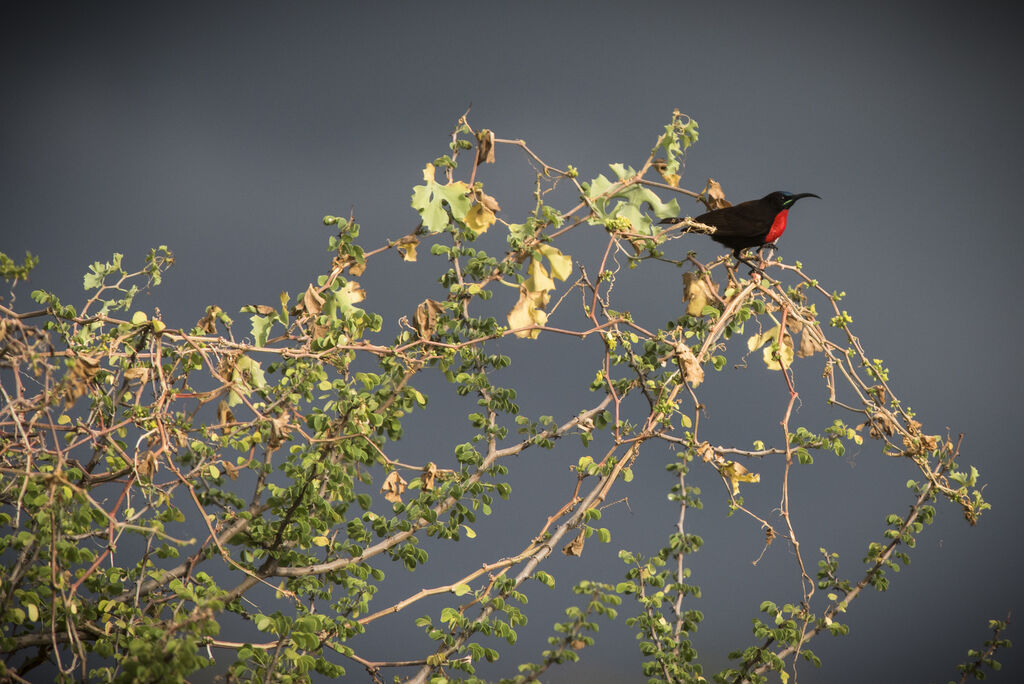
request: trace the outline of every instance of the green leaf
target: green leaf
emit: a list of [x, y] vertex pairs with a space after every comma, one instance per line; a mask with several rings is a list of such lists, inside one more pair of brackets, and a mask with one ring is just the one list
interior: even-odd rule
[[411, 198], [411, 206], [420, 213], [425, 228], [431, 233], [441, 232], [448, 226], [449, 216], [445, 204], [455, 219], [462, 221], [473, 204], [467, 195], [469, 188], [467, 184], [461, 181], [446, 185], [442, 185], [435, 180], [435, 168], [433, 164], [427, 164], [423, 173], [424, 185], [415, 186]]
[[249, 318], [252, 324], [251, 328], [251, 332], [254, 339], [254, 344], [259, 347], [265, 346], [269, 336], [269, 332], [276, 319], [266, 316], [254, 315]]

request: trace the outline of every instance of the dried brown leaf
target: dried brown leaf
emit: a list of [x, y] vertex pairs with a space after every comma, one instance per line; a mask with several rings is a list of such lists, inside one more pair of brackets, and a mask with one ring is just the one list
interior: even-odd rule
[[569, 556], [581, 556], [585, 541], [585, 535], [583, 530], [580, 530], [576, 537], [570, 543], [563, 547], [562, 553]]
[[197, 326], [198, 327], [208, 334], [216, 334], [216, 322], [222, 311], [219, 306], [213, 305], [207, 307], [205, 316], [198, 321]]
[[426, 466], [424, 467], [422, 477], [422, 487], [424, 491], [432, 491], [435, 486], [435, 482], [437, 474], [437, 468], [436, 464], [432, 462], [428, 462]]
[[495, 163], [494, 143], [495, 137], [493, 131], [487, 129], [483, 129], [477, 133], [478, 146], [477, 151], [477, 163]]
[[816, 353], [824, 350], [824, 348], [818, 340], [817, 337], [812, 335], [808, 329], [801, 333], [800, 341], [800, 345], [796, 353], [796, 357], [805, 358], [811, 356]]
[[303, 298], [303, 305], [307, 314], [314, 318], [320, 314], [325, 300], [317, 291], [311, 283], [307, 288]]
[[704, 203], [709, 211], [733, 206], [725, 198], [724, 192], [720, 183], [709, 177], [704, 192]]
[[704, 378], [704, 371], [690, 347], [684, 342], [679, 342], [675, 348], [677, 356], [677, 361], [683, 373], [685, 381], [689, 383], [692, 387], [696, 387], [702, 383]]
[[414, 322], [415, 328], [421, 339], [428, 340], [432, 337], [436, 329], [437, 322], [437, 318], [444, 310], [441, 303], [431, 299], [425, 299], [417, 308], [414, 318]]
[[385, 480], [380, 491], [384, 494], [385, 499], [393, 503], [401, 503], [401, 496], [407, 487], [407, 483], [399, 474], [397, 470], [390, 473]]
[[131, 380], [138, 380], [144, 382], [149, 378], [150, 370], [148, 367], [140, 366], [136, 366], [125, 369], [124, 374], [125, 378]]
[[231, 425], [236, 421], [227, 401], [223, 399], [218, 402], [217, 413], [218, 423], [224, 426]]

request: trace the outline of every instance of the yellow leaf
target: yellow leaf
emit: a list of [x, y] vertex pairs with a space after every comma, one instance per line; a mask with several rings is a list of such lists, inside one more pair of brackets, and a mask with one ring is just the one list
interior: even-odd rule
[[325, 546], [329, 543], [329, 539], [325, 536], [321, 535], [313, 538], [312, 541], [314, 545], [319, 546]]
[[783, 334], [782, 342], [778, 349], [778, 357], [770, 344], [764, 347], [763, 354], [763, 360], [769, 370], [781, 370], [788, 367], [792, 364], [794, 357], [794, 349], [792, 337], [788, 334]]
[[780, 328], [776, 326], [759, 335], [755, 335], [748, 339], [747, 345], [749, 351], [753, 351], [760, 347], [764, 346], [763, 355], [764, 362], [769, 370], [780, 370], [788, 367], [792, 364], [795, 352], [792, 336], [787, 333], [783, 334], [778, 351], [778, 358], [776, 358], [772, 343], [777, 342]]
[[39, 616], [38, 606], [34, 604], [28, 604], [26, 607], [28, 617], [31, 622], [35, 622], [38, 620]]
[[761, 347], [768, 341], [776, 338], [779, 330], [778, 326], [776, 326], [761, 334], [754, 335], [748, 339], [747, 343], [748, 351], [753, 351]]
[[693, 316], [701, 316], [705, 307], [713, 298], [718, 286], [716, 285], [714, 291], [709, 287], [706, 280], [695, 273], [686, 271], [683, 275], [684, 289], [684, 295], [683, 300], [687, 305], [687, 314]]
[[532, 292], [547, 292], [556, 288], [553, 279], [549, 276], [547, 271], [541, 262], [533, 258], [528, 269], [530, 276], [523, 284]]
[[465, 221], [466, 225], [477, 234], [483, 234], [490, 226], [494, 224], [496, 219], [493, 212], [479, 203], [475, 203], [466, 214]]
[[417, 254], [416, 249], [420, 241], [415, 236], [408, 236], [401, 239], [396, 245], [396, 247], [402, 256], [403, 260], [409, 262], [413, 262], [417, 261]]
[[359, 285], [356, 281], [348, 281], [342, 289], [341, 294], [346, 297], [348, 302], [354, 304], [362, 301], [365, 299], [366, 293]]
[[560, 280], [565, 281], [571, 273], [572, 267], [572, 260], [570, 256], [564, 254], [556, 248], [547, 244], [543, 244], [537, 248], [542, 255], [547, 258], [551, 268], [551, 275]]
[[[547, 314], [541, 309], [547, 302], [547, 294], [543, 292], [530, 292], [525, 285], [520, 285], [520, 299], [509, 313], [507, 317], [510, 329], [517, 329], [535, 325], [544, 326], [547, 321]], [[515, 333], [518, 338], [536, 339], [541, 332], [538, 328], [530, 330], [521, 330]]]
[[734, 496], [739, 495], [739, 482], [760, 483], [760, 474], [756, 473], [751, 473], [742, 465], [733, 461], [725, 461], [720, 467], [721, 474], [729, 479], [732, 484], [732, 492]]

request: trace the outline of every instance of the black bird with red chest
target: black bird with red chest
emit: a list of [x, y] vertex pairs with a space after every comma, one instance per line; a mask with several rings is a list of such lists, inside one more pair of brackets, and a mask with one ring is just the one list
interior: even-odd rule
[[760, 199], [748, 201], [732, 206], [711, 211], [694, 218], [697, 222], [716, 227], [716, 232], [710, 236], [715, 241], [732, 250], [735, 258], [757, 271], [762, 270], [742, 256], [743, 250], [750, 248], [762, 249], [767, 246], [774, 250], [776, 241], [781, 237], [786, 228], [789, 209], [801, 198], [810, 197], [821, 198], [812, 193], [795, 194], [784, 191], [775, 191]]

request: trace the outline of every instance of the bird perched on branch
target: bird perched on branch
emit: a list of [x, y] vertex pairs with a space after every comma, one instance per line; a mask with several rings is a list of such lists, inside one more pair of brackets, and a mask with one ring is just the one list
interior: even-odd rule
[[717, 209], [695, 217], [694, 221], [715, 227], [717, 232], [709, 236], [715, 241], [733, 250], [733, 256], [756, 271], [762, 270], [742, 256], [743, 249], [756, 248], [760, 251], [764, 247], [776, 248], [775, 243], [782, 235], [786, 228], [788, 211], [799, 199], [806, 197], [820, 197], [811, 193], [794, 194], [786, 191], [775, 191], [760, 199], [748, 201], [733, 206]]

